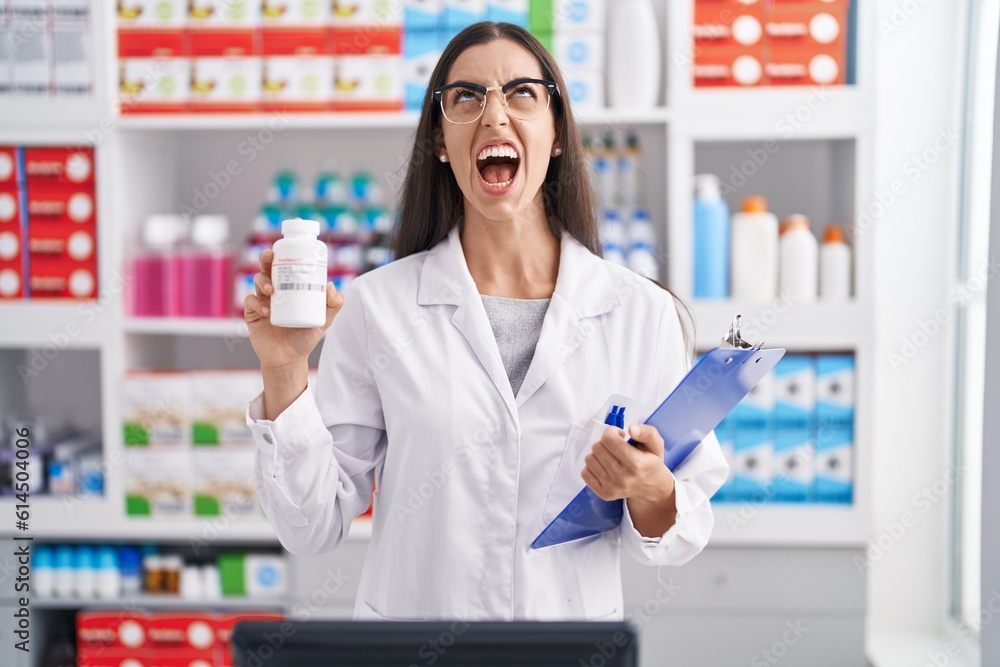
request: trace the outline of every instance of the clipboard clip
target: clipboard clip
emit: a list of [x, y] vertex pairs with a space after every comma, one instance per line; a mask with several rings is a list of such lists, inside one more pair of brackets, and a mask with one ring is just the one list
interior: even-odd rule
[[737, 314], [733, 321], [727, 334], [722, 340], [720, 347], [756, 351], [761, 349], [763, 345], [762, 341], [754, 345], [742, 339], [740, 324], [741, 315]]

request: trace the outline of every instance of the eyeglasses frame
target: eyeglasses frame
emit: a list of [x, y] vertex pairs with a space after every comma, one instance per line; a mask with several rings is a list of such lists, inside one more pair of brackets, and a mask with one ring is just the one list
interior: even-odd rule
[[[433, 89], [432, 96], [440, 105], [442, 116], [452, 124], [461, 125], [471, 124], [479, 121], [483, 115], [488, 102], [488, 94], [492, 91], [497, 91], [501, 93], [506, 113], [513, 117], [524, 122], [529, 122], [543, 116], [544, 112], [535, 118], [529, 119], [521, 119], [510, 111], [505, 93], [517, 84], [532, 83], [544, 85], [549, 93], [549, 103], [546, 110], [551, 106], [551, 99], [559, 93], [558, 83], [550, 80], [523, 77], [512, 80], [501, 86], [486, 86], [469, 82], [460, 81]], [[481, 93], [483, 97], [480, 113], [474, 120], [463, 122], [457, 122], [448, 118], [444, 110], [443, 96], [446, 91], [453, 88], [466, 88]]]

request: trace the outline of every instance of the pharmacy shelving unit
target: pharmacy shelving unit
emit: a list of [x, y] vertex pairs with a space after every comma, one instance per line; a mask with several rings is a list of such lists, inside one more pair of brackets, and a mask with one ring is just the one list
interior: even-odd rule
[[[762, 646], [761, 633], [779, 636], [785, 620], [803, 616], [814, 619], [810, 639], [835, 641], [842, 648], [840, 665], [863, 664], [864, 577], [841, 566], [863, 552], [869, 536], [874, 370], [872, 235], [854, 229], [856, 297], [846, 303], [793, 306], [696, 301], [692, 299], [692, 177], [701, 169], [721, 170], [723, 178], [747, 159], [747, 150], [768, 153], [740, 193], [764, 192], [780, 215], [806, 211], [817, 226], [835, 218], [849, 225], [873, 197], [873, 139], [876, 98], [873, 83], [874, 2], [859, 0], [856, 48], [857, 84], [833, 88], [693, 89], [689, 60], [693, 1], [654, 0], [665, 45], [664, 94], [654, 110], [605, 110], [580, 113], [581, 126], [590, 134], [636, 130], [646, 154], [647, 202], [666, 260], [661, 276], [691, 307], [697, 327], [696, 344], [701, 350], [714, 346], [736, 312], [755, 322], [765, 343], [795, 352], [847, 352], [856, 355], [855, 499], [851, 506], [718, 505], [710, 549], [674, 576], [689, 583], [699, 602], [671, 604], [650, 624], [643, 652], [667, 651], [680, 664], [728, 664], [734, 646]], [[218, 541], [273, 545], [273, 531], [261, 521], [228, 522], [221, 528], [208, 521], [142, 521], [124, 517], [120, 424], [120, 385], [126, 369], [153, 365], [253, 367], [254, 357], [239, 319], [217, 321], [128, 318], [120, 285], [126, 257], [146, 216], [202, 201], [204, 211], [229, 215], [236, 240], [246, 233], [274, 171], [283, 164], [315, 168], [328, 153], [361, 159], [391, 187], [397, 184], [417, 118], [412, 113], [293, 115], [278, 118], [266, 114], [121, 117], [115, 112], [114, 3], [101, 3], [93, 18], [98, 68], [93, 99], [82, 106], [20, 102], [4, 112], [0, 145], [96, 145], [99, 227], [99, 298], [94, 318], [84, 323], [77, 303], [0, 303], [0, 347], [32, 349], [71, 321], [82, 324], [70, 347], [100, 352], [100, 378], [78, 378], [76, 386], [99, 386], [107, 473], [104, 499], [86, 499], [70, 509], [60, 499], [34, 499], [32, 530], [40, 540], [186, 540], [215, 531]], [[626, 603], [642, 603], [657, 586], [654, 571], [625, 568]], [[798, 592], [782, 588], [787, 563], [817, 576]], [[231, 160], [237, 160], [242, 173], [225, 186], [205, 192], [206, 183]], [[371, 525], [363, 522], [352, 531], [356, 557], [363, 553]], [[13, 525], [12, 503], [0, 500], [0, 535]], [[244, 142], [254, 137], [267, 146], [248, 160]], [[736, 565], [763, 556], [765, 565], [750, 573]], [[731, 630], [732, 641], [723, 646], [713, 638], [723, 625]], [[717, 661], [705, 659], [705, 646], [721, 652]], [[756, 596], [756, 608], [744, 599]]]

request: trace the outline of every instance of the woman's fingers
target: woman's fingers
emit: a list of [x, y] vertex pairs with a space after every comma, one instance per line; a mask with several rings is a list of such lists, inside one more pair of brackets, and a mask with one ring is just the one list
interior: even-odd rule
[[254, 294], [249, 294], [244, 301], [244, 313], [245, 319], [248, 324], [269, 316], [269, 309], [258, 296]]
[[265, 249], [261, 253], [259, 257], [260, 268], [262, 273], [269, 277], [271, 272], [271, 266], [273, 259], [273, 250], [269, 249]]
[[260, 297], [270, 297], [273, 293], [273, 284], [268, 276], [261, 272], [254, 275], [254, 283], [256, 295]]

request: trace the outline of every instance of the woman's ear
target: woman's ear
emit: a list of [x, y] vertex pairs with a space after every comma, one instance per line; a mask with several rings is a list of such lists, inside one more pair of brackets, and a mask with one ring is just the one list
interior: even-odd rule
[[444, 142], [443, 130], [440, 125], [433, 130], [434, 158], [442, 162], [443, 163], [448, 161], [446, 148]]

